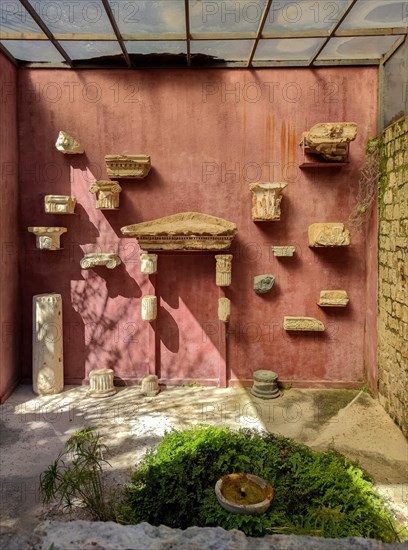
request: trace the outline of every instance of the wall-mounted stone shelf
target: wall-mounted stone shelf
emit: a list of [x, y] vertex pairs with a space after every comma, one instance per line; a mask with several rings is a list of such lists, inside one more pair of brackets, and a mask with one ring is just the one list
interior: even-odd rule
[[42, 294], [33, 296], [33, 330], [32, 347], [33, 391], [39, 395], [51, 395], [59, 393], [63, 391], [64, 384], [63, 365], [63, 334], [62, 311], [62, 298], [60, 294], [52, 293], [48, 294]]
[[84, 154], [84, 148], [77, 139], [71, 136], [67, 133], [63, 131], [60, 131], [55, 145], [58, 151], [62, 152], [64, 154]]
[[142, 298], [141, 307], [141, 312], [142, 320], [147, 321], [154, 321], [157, 317], [157, 297], [152, 295], [147, 295]]
[[94, 253], [86, 253], [80, 261], [80, 265], [82, 269], [87, 269], [92, 268], [98, 266], [105, 266], [109, 269], [113, 269], [121, 264], [121, 259], [117, 254], [113, 253], [96, 252]]
[[117, 181], [105, 180], [100, 180], [93, 183], [89, 189], [90, 192], [96, 195], [96, 208], [100, 209], [104, 209], [113, 210], [119, 208], [119, 193], [123, 190]]
[[223, 297], [218, 299], [218, 319], [223, 322], [228, 323], [230, 319], [230, 317], [231, 303], [229, 299], [225, 297]]
[[153, 274], [157, 273], [158, 254], [155, 254], [141, 253], [140, 256], [141, 265], [140, 263], [141, 271], [141, 273], [149, 274]]
[[310, 317], [301, 317], [285, 316], [284, 319], [283, 328], [287, 331], [324, 331], [325, 329], [324, 324], [320, 321], [314, 318]]
[[304, 153], [308, 153], [317, 154], [327, 161], [334, 162], [345, 162], [348, 160], [349, 146], [349, 142], [355, 140], [357, 133], [357, 125], [353, 122], [338, 122], [334, 123], [319, 123], [315, 125], [307, 132], [303, 132], [300, 144], [303, 148]]
[[121, 231], [124, 236], [136, 237], [141, 248], [147, 250], [225, 250], [230, 248], [233, 239], [237, 232], [236, 224], [220, 218], [198, 212], [184, 212], [181, 213], [138, 224], [122, 227]]
[[321, 290], [320, 293], [320, 297], [318, 305], [322, 307], [346, 307], [349, 301], [349, 298], [347, 292], [343, 290]]
[[275, 281], [275, 277], [270, 274], [261, 274], [263, 275], [258, 275], [254, 277], [253, 286], [255, 293], [260, 294], [264, 294], [270, 291]]
[[333, 223], [317, 223], [311, 224], [308, 228], [309, 247], [323, 247], [346, 246], [350, 246], [350, 236], [349, 232], [345, 227], [343, 223], [337, 222]]
[[275, 246], [275, 245], [271, 247], [273, 253], [275, 257], [292, 257], [295, 251], [295, 246], [290, 245], [280, 246]]
[[76, 203], [76, 198], [72, 196], [56, 195], [46, 195], [44, 198], [44, 208], [46, 213], [61, 214], [74, 214]]
[[27, 227], [28, 231], [36, 235], [36, 248], [46, 250], [61, 250], [60, 243], [60, 237], [62, 234], [67, 232], [67, 228], [63, 227]]
[[221, 255], [215, 255], [216, 263], [216, 285], [221, 287], [226, 286], [230, 286], [232, 278], [232, 262], [233, 254], [225, 254]]
[[105, 159], [108, 177], [112, 178], [135, 179], [142, 179], [147, 176], [151, 168], [151, 161], [150, 156], [141, 154], [139, 155], [106, 155]]
[[249, 188], [253, 194], [252, 197], [252, 221], [275, 221], [280, 220], [281, 211], [280, 206], [282, 198], [281, 192], [287, 187], [287, 183], [283, 182], [257, 182], [249, 185]]
[[116, 394], [116, 389], [114, 386], [114, 372], [112, 369], [104, 368], [102, 369], [95, 369], [89, 372], [89, 377], [90, 387], [88, 391], [88, 395], [92, 397], [103, 398], [111, 396]]

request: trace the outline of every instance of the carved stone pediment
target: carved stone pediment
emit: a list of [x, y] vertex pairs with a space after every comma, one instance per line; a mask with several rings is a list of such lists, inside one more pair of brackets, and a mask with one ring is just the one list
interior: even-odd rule
[[325, 329], [324, 324], [320, 321], [314, 318], [310, 317], [301, 317], [285, 316], [284, 319], [283, 328], [288, 331], [324, 331]]
[[224, 250], [230, 247], [233, 239], [237, 232], [236, 224], [221, 218], [197, 212], [185, 212], [142, 223], [122, 227], [121, 231], [125, 236], [136, 237], [142, 249], [151, 250]]
[[300, 145], [302, 145], [305, 153], [313, 153], [321, 155], [325, 160], [339, 162], [344, 162], [348, 160], [349, 142], [355, 140], [357, 133], [357, 125], [353, 122], [337, 122], [335, 123], [320, 123], [316, 124], [307, 132], [303, 133]]
[[64, 131], [60, 131], [55, 145], [57, 150], [65, 154], [80, 154], [84, 153], [84, 148], [77, 139], [71, 136]]
[[113, 178], [142, 179], [147, 176], [151, 168], [151, 160], [149, 155], [138, 155], [106, 155], [105, 160], [107, 168], [108, 177]]
[[334, 222], [332, 223], [317, 223], [311, 224], [308, 228], [309, 247], [323, 247], [346, 246], [350, 246], [350, 236], [349, 232], [341, 222]]
[[73, 214], [75, 209], [76, 202], [76, 198], [72, 196], [56, 195], [46, 195], [44, 198], [44, 207], [46, 213], [63, 214]]

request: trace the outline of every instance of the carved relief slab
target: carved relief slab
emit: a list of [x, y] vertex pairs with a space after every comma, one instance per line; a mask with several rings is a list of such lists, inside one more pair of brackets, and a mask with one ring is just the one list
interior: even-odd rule
[[230, 247], [233, 239], [237, 232], [237, 227], [235, 223], [210, 215], [194, 212], [185, 212], [142, 223], [122, 227], [121, 231], [125, 236], [136, 237], [142, 249], [151, 250], [224, 250]]
[[121, 259], [117, 254], [113, 253], [96, 252], [94, 253], [88, 253], [80, 260], [80, 264], [82, 269], [87, 269], [92, 268], [98, 266], [106, 266], [108, 269], [112, 269], [116, 267], [121, 264]]
[[272, 251], [275, 257], [292, 257], [295, 251], [295, 246], [289, 245], [285, 245], [287, 246], [272, 246]]
[[309, 246], [312, 247], [350, 246], [350, 236], [349, 231], [345, 228], [344, 223], [336, 222], [334, 223], [315, 223], [310, 225], [308, 229]]
[[230, 319], [230, 315], [231, 303], [229, 299], [225, 297], [223, 297], [218, 299], [218, 316], [219, 320], [225, 322], [225, 323], [229, 322]]
[[77, 139], [71, 136], [67, 133], [63, 131], [60, 131], [55, 145], [57, 150], [65, 154], [80, 154], [84, 153], [84, 148]]
[[257, 182], [249, 185], [249, 188], [253, 194], [252, 197], [252, 217], [253, 221], [263, 221], [280, 220], [281, 211], [280, 206], [282, 198], [281, 194], [287, 185], [285, 182]]
[[299, 317], [285, 316], [284, 319], [283, 328], [288, 331], [324, 331], [325, 329], [324, 324], [320, 321], [314, 318], [310, 317]]
[[62, 234], [67, 232], [67, 228], [63, 227], [27, 227], [28, 231], [36, 235], [36, 246], [38, 249], [51, 250], [60, 250], [60, 237]]
[[336, 123], [319, 123], [313, 126], [309, 131], [302, 134], [301, 144], [304, 148], [304, 152], [318, 154], [328, 161], [343, 162], [348, 160], [349, 142], [355, 140], [357, 133], [357, 125], [353, 122], [338, 122]]
[[258, 275], [254, 277], [253, 288], [256, 294], [264, 294], [268, 292], [272, 287], [275, 281], [275, 277], [273, 275], [269, 274], [265, 274], [261, 275]]
[[119, 208], [119, 193], [123, 190], [117, 181], [105, 180], [100, 180], [94, 182], [89, 189], [90, 193], [96, 194], [96, 208], [101, 209], [115, 209]]
[[138, 155], [106, 155], [105, 160], [107, 168], [108, 177], [113, 178], [142, 179], [147, 176], [151, 168], [151, 161], [150, 156], [140, 154]]
[[73, 214], [75, 209], [76, 202], [76, 198], [72, 196], [58, 195], [46, 195], [44, 198], [44, 208], [46, 213], [63, 214]]
[[348, 305], [349, 299], [347, 292], [343, 290], [322, 290], [320, 293], [320, 297], [318, 305], [322, 307], [344, 307]]

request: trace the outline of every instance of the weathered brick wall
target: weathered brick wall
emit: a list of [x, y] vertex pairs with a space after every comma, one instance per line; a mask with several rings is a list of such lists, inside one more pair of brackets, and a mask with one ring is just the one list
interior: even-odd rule
[[408, 117], [404, 117], [384, 131], [381, 161], [381, 175], [379, 201], [379, 222], [380, 226], [379, 247], [379, 302], [378, 338], [379, 352], [378, 358], [379, 390], [379, 399], [387, 411], [408, 437]]

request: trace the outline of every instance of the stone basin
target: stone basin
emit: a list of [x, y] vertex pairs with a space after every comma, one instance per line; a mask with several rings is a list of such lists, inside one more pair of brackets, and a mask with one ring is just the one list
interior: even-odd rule
[[260, 477], [251, 474], [243, 473], [232, 473], [224, 476], [218, 480], [215, 486], [215, 491], [218, 502], [224, 509], [232, 513], [244, 515], [261, 515], [270, 507], [274, 494], [273, 487]]

